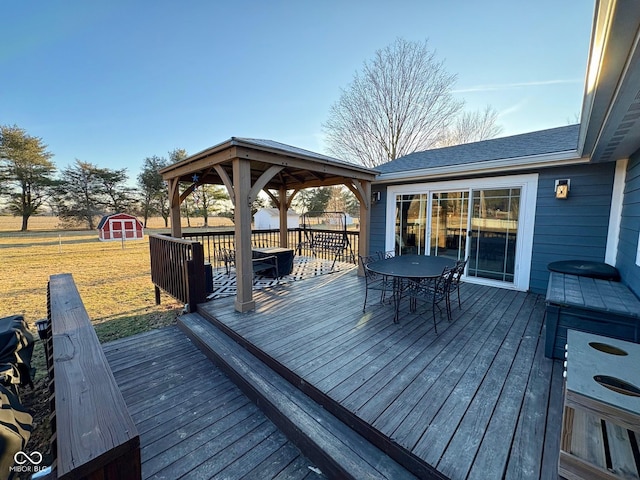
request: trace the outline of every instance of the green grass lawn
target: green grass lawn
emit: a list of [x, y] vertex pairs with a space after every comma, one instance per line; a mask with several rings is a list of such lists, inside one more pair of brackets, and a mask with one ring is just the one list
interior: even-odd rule
[[[161, 306], [155, 305], [154, 288], [150, 278], [149, 248], [147, 239], [125, 242], [124, 246], [119, 242], [100, 242], [96, 232], [82, 231], [39, 231], [31, 233], [3, 231], [0, 216], [0, 318], [16, 314], [24, 315], [30, 329], [36, 334], [35, 321], [47, 317], [47, 284], [50, 274], [71, 273], [101, 342], [112, 340], [174, 323], [182, 305], [163, 294]], [[33, 363], [37, 370], [37, 378], [44, 374], [44, 358], [39, 341], [35, 348]]]

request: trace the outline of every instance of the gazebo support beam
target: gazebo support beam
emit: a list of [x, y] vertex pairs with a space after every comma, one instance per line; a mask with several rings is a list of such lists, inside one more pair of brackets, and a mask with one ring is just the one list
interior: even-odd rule
[[[360, 210], [359, 241], [358, 248], [359, 254], [364, 256], [369, 254], [370, 220], [371, 183], [367, 181], [357, 181], [357, 183], [352, 190], [360, 202]], [[364, 273], [359, 261], [358, 264], [358, 275], [363, 277]], [[354, 185], [356, 182], [354, 179]]]
[[171, 235], [176, 238], [181, 238], [181, 221], [180, 208], [181, 202], [179, 188], [179, 178], [176, 177], [169, 180], [168, 183], [170, 206], [171, 231]]
[[251, 232], [251, 212], [249, 198], [249, 193], [251, 189], [251, 180], [250, 161], [238, 158], [233, 158], [233, 183], [235, 191], [239, 193], [235, 195], [235, 235], [236, 257], [236, 275], [237, 293], [235, 303], [235, 310], [239, 312], [246, 312], [255, 308], [255, 302], [253, 298], [253, 278]]
[[279, 212], [280, 248], [288, 248], [288, 216], [289, 204], [287, 200], [287, 194], [286, 186], [282, 185], [279, 189]]

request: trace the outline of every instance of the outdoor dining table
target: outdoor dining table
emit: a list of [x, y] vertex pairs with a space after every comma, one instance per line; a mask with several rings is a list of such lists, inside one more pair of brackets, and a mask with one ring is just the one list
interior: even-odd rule
[[450, 258], [438, 256], [409, 254], [405, 254], [379, 260], [367, 264], [366, 268], [373, 272], [384, 276], [393, 278], [393, 293], [395, 310], [394, 319], [394, 323], [398, 323], [399, 310], [402, 290], [402, 279], [418, 280], [431, 278], [432, 279], [439, 277], [445, 268], [454, 268], [456, 261]]

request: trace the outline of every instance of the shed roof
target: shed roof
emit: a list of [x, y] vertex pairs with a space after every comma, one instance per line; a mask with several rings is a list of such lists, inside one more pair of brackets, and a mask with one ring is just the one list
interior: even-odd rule
[[546, 154], [556, 154], [560, 152], [573, 152], [577, 150], [578, 141], [579, 125], [569, 125], [545, 130], [442, 148], [412, 153], [376, 167], [381, 174], [404, 172], [457, 165], [474, 164], [481, 162], [514, 158], [533, 157]]

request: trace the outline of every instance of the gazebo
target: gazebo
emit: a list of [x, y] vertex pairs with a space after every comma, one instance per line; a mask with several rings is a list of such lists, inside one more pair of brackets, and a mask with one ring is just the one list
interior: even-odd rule
[[[255, 308], [252, 289], [253, 278], [251, 244], [251, 205], [260, 191], [264, 191], [273, 201], [280, 213], [280, 247], [287, 247], [287, 212], [296, 194], [305, 188], [344, 185], [352, 191], [360, 203], [360, 221], [359, 252], [368, 252], [371, 191], [371, 182], [378, 172], [368, 168], [274, 141], [233, 137], [228, 140], [196, 154], [161, 170], [162, 177], [168, 184], [171, 212], [171, 233], [173, 237], [181, 237], [180, 205], [193, 190], [203, 184], [217, 184], [225, 186], [235, 209], [235, 234], [237, 289], [235, 309], [241, 313]], [[181, 193], [179, 183], [189, 184], [188, 188]]]

